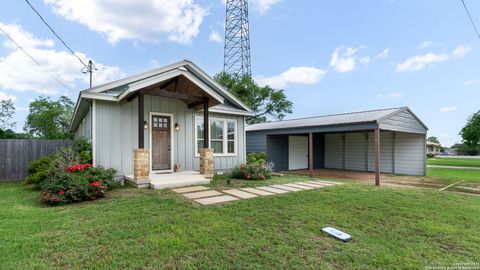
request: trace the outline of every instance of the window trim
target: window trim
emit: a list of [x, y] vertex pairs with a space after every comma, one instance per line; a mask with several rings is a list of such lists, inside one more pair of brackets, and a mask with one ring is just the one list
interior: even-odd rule
[[[222, 118], [216, 117], [209, 117], [209, 122], [208, 126], [209, 130], [209, 139], [208, 137], [210, 148], [211, 146], [211, 121], [223, 121], [223, 135], [224, 139], [222, 140], [223, 144], [223, 153], [214, 153], [213, 156], [216, 157], [234, 157], [238, 156], [238, 123], [237, 119]], [[228, 127], [227, 122], [229, 121], [234, 122], [234, 153], [228, 153]], [[194, 145], [195, 157], [200, 157], [198, 146], [198, 138], [197, 121], [199, 120], [203, 121], [203, 116], [195, 116], [194, 127], [195, 131], [194, 138]]]

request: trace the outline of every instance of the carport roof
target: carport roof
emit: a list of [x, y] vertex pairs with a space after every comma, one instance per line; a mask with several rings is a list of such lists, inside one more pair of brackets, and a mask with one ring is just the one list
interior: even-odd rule
[[[286, 120], [268, 122], [251, 125], [246, 127], [246, 131], [272, 130], [276, 129], [299, 128], [312, 127], [325, 126], [346, 125], [370, 123], [377, 123], [386, 118], [397, 113], [408, 110], [409, 112], [413, 114], [408, 107], [399, 107], [397, 108], [392, 108], [373, 110], [357, 112], [336, 114], [310, 117]], [[422, 125], [426, 127], [416, 116], [415, 117]]]

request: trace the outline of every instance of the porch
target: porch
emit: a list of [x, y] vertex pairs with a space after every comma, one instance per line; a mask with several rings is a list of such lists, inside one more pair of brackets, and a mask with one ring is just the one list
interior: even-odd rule
[[163, 189], [180, 187], [196, 185], [204, 185], [210, 183], [210, 179], [196, 171], [184, 171], [186, 172], [162, 173], [157, 173], [153, 172], [149, 174], [148, 178], [143, 180], [134, 180], [134, 175], [126, 175], [125, 180], [138, 188], [142, 188]]

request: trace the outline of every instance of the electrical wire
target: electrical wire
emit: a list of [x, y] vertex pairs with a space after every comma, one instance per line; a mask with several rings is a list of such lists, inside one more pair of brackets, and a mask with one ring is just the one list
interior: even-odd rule
[[480, 39], [480, 34], [475, 24], [467, 7], [464, 0], [461, 0], [461, 1], [466, 12], [475, 31], [479, 39]]
[[6, 36], [22, 51], [36, 64], [40, 67], [46, 72], [54, 79], [60, 84], [68, 90], [71, 91], [71, 90], [68, 86], [55, 76], [43, 66], [32, 56], [19, 44], [0, 26], [0, 31]]
[[74, 53], [74, 52], [66, 43], [54, 30], [45, 20], [41, 15], [29, 1], [30, 0], [25, 0], [26, 2], [30, 7], [38, 16], [42, 21], [50, 30], [62, 43], [70, 52], [70, 53], [80, 61], [85, 68], [87, 65], [81, 58]]

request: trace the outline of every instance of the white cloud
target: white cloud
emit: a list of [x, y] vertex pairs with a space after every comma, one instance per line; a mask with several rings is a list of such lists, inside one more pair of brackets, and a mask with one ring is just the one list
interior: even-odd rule
[[17, 99], [17, 97], [12, 95], [6, 94], [8, 93], [2, 92], [0, 90], [0, 101], [5, 100], [9, 100], [9, 99], [13, 101], [16, 101]]
[[427, 66], [431, 66], [437, 63], [443, 62], [453, 58], [451, 57], [458, 58], [465, 56], [471, 49], [465, 46], [459, 45], [454, 50], [451, 54], [445, 53], [437, 54], [432, 52], [425, 54], [421, 55], [417, 55], [407, 59], [403, 62], [397, 65], [397, 71], [401, 72], [404, 71], [417, 71], [422, 69]]
[[209, 37], [209, 41], [220, 43], [222, 43], [223, 40], [220, 35], [217, 31], [213, 30], [210, 34]]
[[462, 57], [468, 53], [471, 49], [472, 48], [468, 47], [465, 46], [460, 45], [456, 47], [452, 54], [455, 57]]
[[377, 54], [375, 58], [378, 59], [383, 59], [389, 56], [391, 52], [391, 48], [389, 47], [390, 48], [385, 48], [381, 53]]
[[292, 67], [276, 76], [268, 77], [259, 76], [255, 78], [255, 79], [259, 85], [268, 85], [274, 88], [283, 88], [292, 83], [305, 84], [314, 84], [319, 82], [326, 74], [326, 72], [320, 69], [313, 67]]
[[[11, 50], [0, 63], [0, 87], [22, 92], [27, 91], [31, 91], [43, 94], [52, 95], [60, 93], [62, 86], [53, 78], [51, 74], [71, 88], [75, 87], [78, 84], [88, 82], [88, 76], [81, 73], [81, 64], [70, 53], [63, 51], [57, 51], [52, 48], [54, 44], [47, 40], [41, 40], [35, 37], [30, 33], [24, 30], [19, 25], [13, 24], [7, 25], [1, 24], [15, 40], [18, 37], [23, 38], [22, 44], [30, 44], [24, 49], [35, 59], [50, 73], [48, 73], [38, 66], [27, 56], [19, 49], [10, 47], [9, 43], [4, 43], [4, 47]], [[100, 63], [95, 63], [98, 70], [93, 73], [94, 84], [99, 84], [124, 76], [119, 67], [111, 66], [106, 66]], [[76, 55], [83, 59], [89, 59], [86, 55], [76, 51]]]
[[365, 48], [365, 46], [361, 46], [356, 48], [353, 48], [349, 47], [345, 49], [344, 45], [336, 48], [332, 54], [331, 60], [330, 61], [330, 65], [338, 72], [347, 72], [352, 71], [356, 68], [356, 64], [357, 58], [355, 55], [359, 49]]
[[434, 43], [431, 41], [424, 41], [419, 45], [419, 49], [421, 49], [429, 47]]
[[207, 8], [194, 3], [194, 0], [140, 0], [132, 1], [124, 0], [120, 1], [110, 0], [85, 0], [81, 1], [61, 0], [43, 0], [48, 4], [52, 6], [54, 11], [68, 20], [75, 21], [85, 25], [91, 30], [102, 33], [106, 35], [110, 43], [114, 44], [121, 40], [159, 41], [165, 38], [171, 41], [183, 44], [188, 43], [199, 33], [199, 29], [204, 17], [209, 14]]
[[449, 59], [449, 55], [445, 54], [428, 53], [423, 55], [418, 55], [407, 59], [403, 62], [397, 65], [397, 71], [417, 71], [423, 69], [425, 66], [445, 61]]
[[471, 79], [464, 81], [463, 84], [466, 85], [470, 85], [479, 83], [480, 81], [479, 79]]
[[452, 106], [448, 107], [444, 107], [440, 109], [440, 112], [449, 112], [453, 111], [457, 109], [457, 106]]
[[264, 14], [275, 5], [283, 1], [281, 0], [251, 0], [251, 3], [253, 7], [256, 11], [262, 15]]

